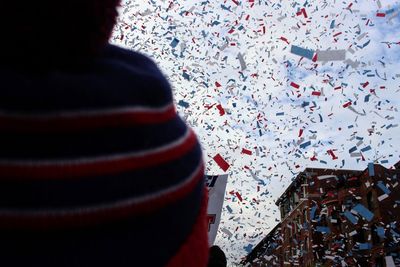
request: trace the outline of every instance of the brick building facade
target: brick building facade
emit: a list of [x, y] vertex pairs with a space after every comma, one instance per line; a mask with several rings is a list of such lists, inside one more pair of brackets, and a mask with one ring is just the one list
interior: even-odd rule
[[[256, 246], [243, 263], [249, 266], [373, 266], [379, 267], [400, 265], [400, 175], [399, 162], [394, 169], [389, 169], [377, 164], [371, 164], [363, 171], [308, 168], [301, 172], [276, 202], [281, 212], [281, 223], [279, 224], [281, 248], [273, 253], [282, 253], [275, 256], [281, 260], [275, 263], [267, 262], [263, 265], [253, 265], [257, 260], [253, 255], [263, 255], [264, 246]], [[276, 233], [271, 234], [276, 237]]]

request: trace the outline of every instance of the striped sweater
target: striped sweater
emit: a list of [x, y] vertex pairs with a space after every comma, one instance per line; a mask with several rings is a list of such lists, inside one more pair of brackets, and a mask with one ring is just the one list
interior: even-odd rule
[[200, 146], [192, 130], [188, 128], [176, 113], [169, 84], [152, 61], [140, 54], [109, 45], [96, 58], [72, 70], [33, 71], [22, 68], [11, 68], [0, 64], [0, 266], [166, 266], [170, 267], [187, 266], [205, 266], [207, 261], [207, 230], [205, 226], [206, 200], [203, 181], [204, 168]]

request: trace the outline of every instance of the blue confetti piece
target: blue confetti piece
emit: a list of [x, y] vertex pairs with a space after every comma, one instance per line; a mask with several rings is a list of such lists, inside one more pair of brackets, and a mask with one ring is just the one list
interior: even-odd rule
[[384, 227], [380, 227], [380, 226], [376, 228], [376, 231], [379, 237], [384, 238], [385, 238], [385, 232]]
[[369, 45], [370, 41], [371, 40], [367, 41], [367, 42], [363, 44], [362, 48], [364, 48]]
[[357, 150], [357, 147], [355, 146], [353, 147], [350, 149], [349, 148], [349, 153], [351, 153]]
[[317, 208], [317, 206], [313, 206], [311, 209], [310, 214], [311, 219], [313, 220], [314, 219]]
[[276, 116], [283, 116], [284, 114], [284, 112], [280, 112], [276, 113]]
[[360, 243], [359, 246], [359, 250], [368, 250], [372, 248], [372, 245], [369, 243]]
[[370, 222], [373, 219], [374, 215], [374, 214], [364, 206], [361, 204], [356, 205], [353, 209], [354, 210], [368, 221]]
[[185, 100], [180, 100], [178, 103], [178, 105], [184, 107], [184, 108], [188, 108], [189, 107], [189, 103], [184, 101]]
[[345, 211], [344, 213], [344, 217], [345, 215], [347, 219], [354, 224], [357, 224], [358, 220], [357, 217], [354, 216], [351, 212], [347, 211]]
[[307, 58], [311, 60], [312, 60], [315, 52], [312, 50], [303, 48], [298, 46], [293, 45], [291, 46], [291, 50], [290, 52], [296, 55]]
[[390, 9], [385, 12], [386, 14], [387, 15], [392, 14], [395, 10], [396, 9], [392, 8]]
[[173, 49], [174, 48], [178, 45], [179, 41], [178, 39], [174, 38], [171, 43], [170, 45]]
[[190, 81], [190, 77], [189, 74], [188, 74], [185, 72], [184, 71], [182, 75], [184, 78], [185, 79], [187, 80]]
[[329, 234], [331, 232], [329, 227], [317, 226], [316, 229], [317, 232], [320, 232], [324, 234]]
[[390, 194], [391, 192], [384, 184], [382, 181], [378, 181], [377, 186], [386, 194]]
[[369, 99], [371, 95], [369, 94], [365, 96], [364, 101], [365, 102], [369, 102]]
[[253, 246], [254, 245], [250, 244], [247, 246], [243, 247], [246, 252], [249, 253], [252, 251]]
[[330, 29], [333, 29], [335, 26], [335, 20], [332, 20], [330, 25]]
[[231, 213], [233, 212], [233, 211], [231, 207], [227, 205], [226, 208], [230, 214]]
[[230, 11], [231, 13], [230, 7], [224, 6], [226, 5], [221, 4], [221, 8], [224, 10]]
[[369, 163], [368, 166], [369, 176], [375, 176], [374, 168], [374, 164], [373, 163]]
[[363, 152], [365, 152], [371, 150], [371, 146], [369, 144], [368, 146], [363, 148], [363, 149], [360, 150]]
[[308, 142], [305, 142], [301, 144], [300, 143], [300, 148], [303, 149], [304, 149], [308, 146], [311, 145], [311, 141], [306, 141]]

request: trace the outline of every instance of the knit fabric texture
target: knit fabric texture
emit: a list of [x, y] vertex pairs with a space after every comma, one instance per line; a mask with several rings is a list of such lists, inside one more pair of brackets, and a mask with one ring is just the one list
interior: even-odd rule
[[201, 148], [194, 133], [176, 113], [170, 85], [152, 60], [140, 54], [108, 44], [96, 57], [72, 68], [52, 69], [38, 72], [26, 66], [10, 66], [0, 63], [0, 201], [0, 266], [119, 266], [192, 266], [199, 267], [206, 266], [207, 256], [207, 239], [204, 176]]

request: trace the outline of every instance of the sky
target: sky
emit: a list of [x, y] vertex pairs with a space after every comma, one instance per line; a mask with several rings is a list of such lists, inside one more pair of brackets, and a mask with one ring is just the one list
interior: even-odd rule
[[[229, 174], [221, 222], [216, 242], [226, 252], [230, 264], [238, 263], [279, 221], [280, 215], [275, 202], [298, 173], [308, 167], [364, 170], [369, 162], [379, 163], [388, 168], [400, 160], [398, 145], [400, 133], [399, 123], [400, 79], [400, 2], [391, 0], [328, 1], [316, 0], [296, 1], [240, 0], [133, 1], [125, 0], [120, 10], [120, 16], [112, 38], [113, 43], [147, 55], [156, 62], [171, 84], [178, 112], [196, 132], [202, 145], [208, 175]], [[230, 166], [226, 173], [213, 159], [218, 153]], [[336, 57], [326, 58], [329, 50], [337, 53]]]

